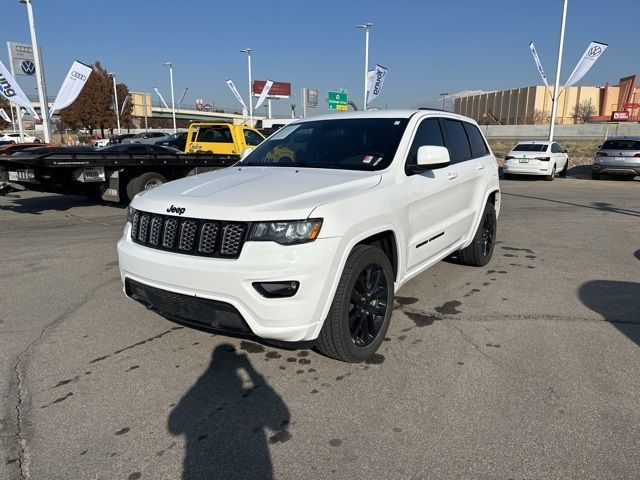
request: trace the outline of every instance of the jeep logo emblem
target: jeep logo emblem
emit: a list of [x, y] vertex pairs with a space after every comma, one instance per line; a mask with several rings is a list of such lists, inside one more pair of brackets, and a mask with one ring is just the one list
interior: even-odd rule
[[169, 213], [178, 213], [176, 214], [181, 215], [184, 213], [186, 209], [185, 208], [177, 207], [173, 205], [172, 205], [166, 210], [168, 214]]

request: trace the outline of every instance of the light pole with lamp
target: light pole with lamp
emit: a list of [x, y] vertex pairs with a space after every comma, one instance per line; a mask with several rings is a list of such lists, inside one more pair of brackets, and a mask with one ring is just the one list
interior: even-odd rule
[[29, 22], [32, 46], [34, 57], [37, 83], [38, 85], [38, 90], [41, 116], [43, 125], [44, 137], [45, 143], [50, 143], [51, 135], [50, 128], [49, 115], [48, 100], [46, 92], [46, 87], [44, 79], [44, 74], [41, 62], [40, 53], [38, 46], [31, 0], [19, 0], [19, 3], [26, 4]]
[[253, 117], [252, 94], [252, 83], [251, 60], [251, 48], [246, 48], [241, 50], [241, 53], [247, 53], [248, 63], [249, 90], [249, 108], [250, 126], [253, 127]]
[[169, 67], [170, 77], [171, 98], [172, 104], [172, 109], [173, 129], [173, 133], [177, 133], [176, 118], [175, 103], [174, 94], [173, 71], [173, 66], [171, 62], [165, 62], [164, 65]]
[[120, 120], [119, 107], [117, 95], [116, 77], [116, 73], [108, 73], [108, 75], [112, 77], [113, 82], [114, 100], [114, 106], [115, 104], [114, 111], [116, 117], [118, 133], [120, 136], [121, 132], [121, 127]]
[[363, 111], [367, 111], [367, 98], [368, 76], [368, 72], [369, 40], [369, 31], [372, 26], [372, 22], [369, 22], [355, 26], [365, 30], [365, 54], [364, 77], [364, 92], [363, 107]]
[[442, 108], [443, 110], [447, 109], [445, 107], [446, 97], [450, 95], [449, 92], [443, 92], [439, 94], [442, 98]]
[[559, 88], [563, 50], [564, 39], [568, 2], [568, 0], [564, 0], [563, 5], [563, 10], [559, 46], [556, 75], [553, 93], [551, 118], [549, 134], [549, 141], [553, 141], [557, 110], [557, 102], [559, 94]]

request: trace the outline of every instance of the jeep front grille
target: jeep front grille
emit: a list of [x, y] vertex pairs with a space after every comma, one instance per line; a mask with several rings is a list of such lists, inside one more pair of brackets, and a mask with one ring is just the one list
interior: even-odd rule
[[225, 258], [238, 258], [246, 240], [248, 229], [248, 223], [209, 220], [190, 218], [183, 218], [172, 216], [149, 213], [135, 210], [132, 216], [131, 229], [131, 239], [136, 243], [151, 248], [201, 256]]

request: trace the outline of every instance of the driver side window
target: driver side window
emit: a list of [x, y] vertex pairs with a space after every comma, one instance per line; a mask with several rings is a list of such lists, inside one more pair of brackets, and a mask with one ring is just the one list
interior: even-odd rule
[[417, 152], [420, 147], [425, 145], [436, 146], [444, 146], [444, 142], [440, 124], [437, 118], [427, 118], [421, 122], [417, 129], [406, 160], [406, 165], [415, 165], [417, 162]]

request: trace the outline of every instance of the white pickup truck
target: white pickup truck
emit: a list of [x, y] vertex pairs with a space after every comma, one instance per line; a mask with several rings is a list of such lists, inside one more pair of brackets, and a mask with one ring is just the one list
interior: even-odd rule
[[473, 119], [435, 110], [349, 112], [312, 118], [287, 125], [256, 148], [233, 167], [177, 180], [138, 194], [131, 203], [124, 233], [118, 244], [119, 266], [126, 295], [169, 319], [218, 331], [288, 342], [313, 342], [322, 353], [342, 361], [361, 362], [373, 355], [383, 340], [392, 316], [394, 293], [407, 281], [455, 251], [463, 264], [485, 266], [493, 254], [501, 199], [496, 160]]

